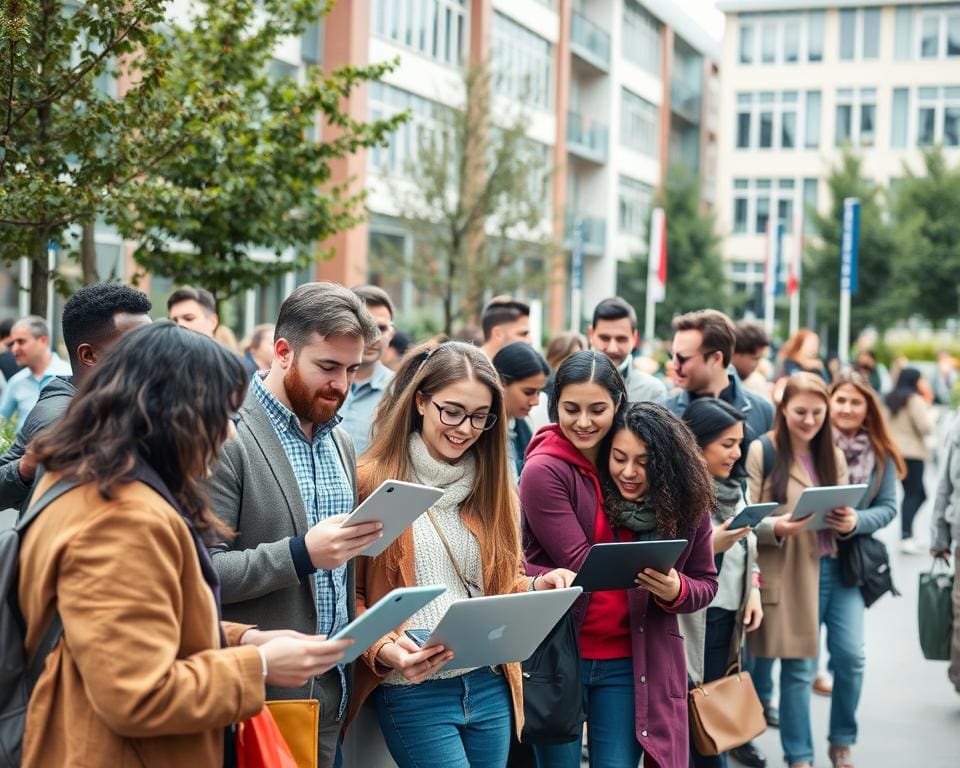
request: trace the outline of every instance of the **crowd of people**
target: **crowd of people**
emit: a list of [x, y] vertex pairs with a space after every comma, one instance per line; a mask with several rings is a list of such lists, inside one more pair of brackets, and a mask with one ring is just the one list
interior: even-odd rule
[[[829, 757], [834, 768], [851, 768], [865, 664], [864, 594], [841, 573], [846, 550], [897, 518], [897, 481], [904, 483], [900, 521], [904, 552], [918, 552], [912, 522], [923, 501], [931, 387], [908, 365], [881, 399], [875, 357], [859, 356], [854, 370], [832, 370], [820, 360], [817, 334], [801, 330], [771, 363], [764, 328], [707, 308], [676, 317], [665, 370], [640, 355], [636, 312], [618, 296], [598, 303], [586, 334], [560, 333], [541, 356], [532, 343], [527, 303], [497, 296], [483, 308], [478, 343], [435, 338], [418, 345], [396, 329], [394, 301], [379, 287], [307, 282], [285, 299], [274, 324], [258, 326], [241, 346], [219, 322], [214, 296], [201, 288], [179, 288], [167, 300], [167, 320], [151, 322], [151, 301], [124, 284], [98, 284], [79, 289], [64, 305], [61, 330], [68, 362], [54, 352], [45, 320], [31, 316], [3, 326], [1, 417], [16, 420], [16, 441], [0, 458], [0, 508], [44, 508], [22, 537], [17, 591], [28, 657], [46, 654], [28, 705], [22, 766], [233, 765], [231, 726], [258, 713], [268, 699], [318, 701], [318, 766], [579, 766], [584, 756], [597, 768], [727, 766], [728, 754], [700, 754], [689, 733], [688, 692], [741, 666], [750, 671], [768, 724], [779, 729], [784, 759], [791, 768], [812, 768], [811, 692], [830, 694]], [[328, 639], [396, 587], [443, 585], [447, 591], [413, 615], [407, 625], [432, 631], [453, 601], [570, 586], [594, 544], [685, 539], [684, 550], [666, 574], [650, 568], [636, 573], [635, 588], [584, 594], [573, 607], [584, 714], [583, 739], [560, 744], [524, 743], [524, 680], [519, 663], [475, 669], [453, 669], [451, 648], [419, 646], [399, 628], [375, 641], [352, 665], [340, 661], [351, 641]], [[415, 482], [442, 490], [442, 498], [376, 557], [361, 554], [383, 535], [382, 522], [340, 525], [385, 479]], [[948, 433], [933, 511], [932, 555], [960, 562], [960, 426], [958, 419]], [[834, 509], [816, 532], [789, 514], [805, 488], [866, 483], [860, 504]], [[745, 506], [765, 501], [778, 507], [754, 527], [730, 527]], [[731, 752], [745, 766], [765, 766], [769, 759], [749, 740]], [[960, 693], [960, 627], [955, 628], [949, 676]], [[823, 629], [832, 679], [817, 679]]]

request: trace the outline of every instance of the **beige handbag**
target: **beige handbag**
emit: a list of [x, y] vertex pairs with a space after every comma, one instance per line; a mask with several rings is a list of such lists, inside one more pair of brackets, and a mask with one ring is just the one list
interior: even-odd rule
[[691, 736], [698, 752], [704, 756], [718, 755], [748, 742], [767, 729], [762, 706], [749, 674], [741, 669], [744, 633], [741, 629], [741, 642], [733, 672], [716, 680], [696, 686], [689, 691], [689, 707], [691, 719]]

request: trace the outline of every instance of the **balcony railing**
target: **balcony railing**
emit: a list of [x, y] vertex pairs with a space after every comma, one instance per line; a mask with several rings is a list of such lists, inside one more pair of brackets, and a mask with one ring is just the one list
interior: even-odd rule
[[601, 164], [606, 163], [608, 148], [608, 136], [609, 132], [607, 126], [597, 121], [590, 120], [575, 112], [569, 112], [567, 127], [567, 150], [587, 160]]
[[603, 253], [606, 241], [606, 223], [604, 219], [593, 217], [578, 217], [569, 211], [566, 216], [564, 245], [568, 248], [573, 248], [574, 232], [577, 221], [582, 225], [582, 244], [584, 253], [596, 255]]
[[609, 70], [611, 55], [611, 45], [609, 33], [596, 24], [578, 12], [574, 12], [572, 16], [571, 39], [571, 48], [572, 52], [598, 69], [605, 71]]

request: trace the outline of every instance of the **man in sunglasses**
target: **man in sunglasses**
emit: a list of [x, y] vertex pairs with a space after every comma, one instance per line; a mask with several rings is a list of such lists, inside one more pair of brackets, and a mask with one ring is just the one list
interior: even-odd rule
[[743, 453], [745, 458], [749, 443], [772, 428], [774, 411], [772, 405], [762, 397], [745, 389], [735, 369], [731, 364], [736, 341], [736, 329], [730, 318], [716, 310], [707, 309], [685, 314], [674, 318], [672, 325], [675, 332], [672, 344], [672, 357], [676, 371], [675, 383], [682, 391], [663, 400], [663, 405], [680, 417], [691, 401], [699, 397], [716, 397], [730, 403], [745, 415], [746, 425]]
[[358, 369], [339, 413], [342, 419], [340, 427], [351, 436], [358, 457], [366, 450], [370, 442], [375, 412], [395, 373], [380, 361], [395, 332], [393, 324], [394, 308], [391, 298], [382, 288], [371, 285], [353, 287], [353, 292], [362, 300], [377, 326], [380, 334], [377, 340], [364, 346], [362, 363]]

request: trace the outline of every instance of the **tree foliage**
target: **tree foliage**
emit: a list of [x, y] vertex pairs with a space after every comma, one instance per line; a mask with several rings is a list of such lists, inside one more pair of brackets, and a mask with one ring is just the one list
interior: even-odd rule
[[443, 331], [450, 334], [456, 321], [476, 319], [488, 290], [498, 294], [541, 279], [554, 247], [542, 228], [548, 215], [550, 167], [541, 147], [526, 136], [530, 118], [522, 111], [492, 115], [491, 79], [487, 68], [477, 67], [466, 71], [463, 81], [464, 109], [436, 105], [429, 119], [414, 126], [417, 152], [400, 177], [389, 182], [389, 194], [398, 214], [415, 238], [415, 256], [409, 263], [404, 254], [388, 249], [371, 255], [371, 269], [382, 273], [409, 276], [421, 292], [440, 298], [443, 308]]
[[[362, 191], [353, 190], [349, 181], [332, 184], [331, 161], [383, 141], [406, 115], [368, 123], [354, 118], [344, 109], [344, 100], [364, 82], [380, 78], [393, 64], [347, 67], [330, 72], [310, 66], [303, 82], [272, 71], [272, 54], [285, 39], [298, 35], [318, 17], [317, 0], [207, 0], [195, 4], [198, 13], [191, 24], [175, 27], [172, 36], [178, 55], [163, 85], [178, 101], [189, 102], [206, 92], [220, 95], [219, 111], [198, 130], [181, 139], [178, 152], [167, 157], [134, 186], [127, 205], [118, 209], [115, 218], [123, 233], [140, 242], [134, 257], [149, 272], [204, 286], [221, 300], [315, 262], [315, 243], [357, 223], [362, 216]], [[251, 258], [257, 251], [269, 253], [273, 258]], [[323, 137], [318, 139], [320, 117], [323, 122]]]
[[[667, 251], [667, 281], [664, 301], [656, 305], [655, 328], [657, 338], [668, 338], [671, 333], [670, 322], [675, 315], [708, 307], [730, 312], [731, 304], [718, 237], [715, 233], [713, 216], [701, 210], [699, 181], [684, 165], [669, 168], [664, 187], [656, 196], [655, 205], [664, 209], [666, 225]], [[644, 253], [634, 255], [620, 270], [618, 293], [635, 307], [639, 317], [643, 318], [646, 296], [648, 255]]]
[[[202, 92], [189, 104], [179, 104], [162, 89], [162, 81], [175, 52], [159, 30], [166, 6], [165, 0], [92, 0], [82, 3], [66, 3], [59, 0], [6, 0], [0, 7], [0, 254], [7, 265], [24, 255], [32, 258], [31, 312], [45, 315], [48, 275], [47, 248], [52, 243], [68, 247], [64, 233], [72, 225], [91, 222], [131, 183], [178, 149], [180, 136], [197, 128], [218, 109], [220, 98], [216, 92]], [[107, 86], [121, 61], [132, 71], [124, 98], [115, 98]]]
[[859, 241], [858, 290], [851, 303], [851, 338], [855, 338], [865, 327], [872, 326], [882, 330], [898, 318], [898, 291], [892, 291], [891, 274], [899, 253], [895, 231], [885, 210], [883, 193], [876, 183], [864, 176], [861, 159], [847, 148], [837, 165], [832, 168], [827, 181], [831, 207], [825, 215], [812, 210], [805, 213], [812, 218], [814, 237], [808, 239], [802, 293], [808, 296], [811, 289], [816, 292], [818, 322], [829, 329], [829, 338], [836, 338], [839, 314], [841, 237], [844, 199], [851, 197], [859, 198], [861, 204]]
[[950, 168], [940, 147], [924, 151], [923, 172], [918, 174], [905, 167], [905, 175], [898, 187], [892, 204], [897, 224], [897, 235], [900, 246], [900, 256], [891, 267], [896, 290], [891, 292], [897, 301], [898, 316], [903, 319], [917, 314], [936, 323], [960, 315], [960, 188], [960, 165]]

